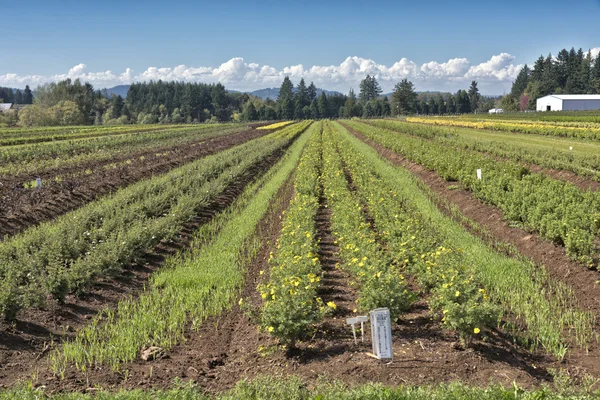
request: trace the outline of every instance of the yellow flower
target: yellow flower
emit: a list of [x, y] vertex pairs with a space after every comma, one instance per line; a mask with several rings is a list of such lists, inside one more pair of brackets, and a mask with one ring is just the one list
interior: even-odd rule
[[461, 291], [456, 291], [455, 296], [455, 297], [459, 297], [461, 293], [459, 292]]
[[474, 328], [474, 332], [475, 334], [479, 334], [480, 333], [480, 329], [478, 328]]
[[327, 303], [327, 306], [333, 309], [336, 309], [337, 307], [335, 303], [330, 301], [330, 302]]
[[274, 327], [270, 326], [268, 328], [268, 332], [273, 332], [274, 331]]

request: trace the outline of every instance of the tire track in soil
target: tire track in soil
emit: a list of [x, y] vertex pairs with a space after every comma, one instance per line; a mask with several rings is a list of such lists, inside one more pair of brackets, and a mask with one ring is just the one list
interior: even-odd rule
[[74, 210], [92, 201], [136, 182], [155, 175], [162, 174], [180, 166], [241, 144], [264, 135], [264, 131], [251, 129], [239, 133], [202, 140], [196, 143], [162, 149], [169, 154], [159, 157], [155, 155], [161, 151], [154, 149], [128, 155], [120, 161], [136, 160], [131, 165], [123, 164], [114, 169], [106, 169], [102, 167], [119, 161], [118, 159], [76, 167], [79, 172], [89, 168], [94, 171], [93, 175], [74, 176], [65, 178], [64, 182], [53, 184], [39, 190], [34, 190], [15, 187], [13, 191], [5, 192], [0, 198], [0, 241], [3, 237], [14, 235], [42, 222], [51, 220], [70, 211]]
[[73, 368], [65, 382], [58, 382], [50, 372], [49, 362], [43, 358], [49, 352], [51, 339], [58, 344], [62, 341], [74, 339], [78, 329], [86, 325], [98, 312], [108, 307], [114, 309], [120, 300], [127, 297], [139, 295], [143, 290], [151, 274], [161, 268], [166, 258], [189, 246], [196, 230], [230, 205], [243, 191], [247, 185], [265, 172], [280, 159], [290, 144], [266, 157], [260, 162], [248, 170], [240, 179], [229, 186], [207, 206], [198, 211], [197, 216], [188, 222], [176, 238], [161, 242], [153, 249], [145, 254], [140, 262], [135, 263], [115, 277], [106, 277], [94, 284], [86, 294], [79, 297], [68, 294], [64, 306], [50, 301], [45, 310], [37, 309], [25, 310], [19, 314], [19, 319], [13, 324], [0, 320], [0, 388], [13, 385], [17, 380], [30, 378], [32, 373], [37, 372], [38, 378], [37, 384], [42, 384], [48, 387], [55, 385], [58, 390], [72, 381], [78, 382], [81, 378]]
[[[558, 180], [570, 183], [583, 190], [600, 191], [600, 182], [569, 170], [544, 167], [538, 164], [522, 161], [518, 161], [519, 164], [527, 168], [533, 173], [541, 173]], [[466, 150], [472, 153], [486, 156], [498, 162], [518, 162], [506, 157], [500, 156], [484, 151], [469, 149]], [[408, 136], [425, 141], [432, 142], [435, 140], [426, 138], [391, 129], [387, 129], [398, 134]], [[379, 129], [386, 129], [377, 126], [365, 121], [360, 121], [366, 124]], [[443, 145], [453, 148], [457, 148], [457, 146], [437, 142]], [[346, 125], [342, 124], [346, 129], [350, 129]], [[431, 125], [418, 123], [420, 124], [429, 126]]]
[[[431, 171], [386, 148], [347, 126], [342, 124], [346, 130], [378, 152], [380, 156], [408, 170], [427, 188], [435, 195], [446, 200], [447, 204], [440, 203], [439, 199], [431, 198], [443, 213], [452, 218], [452, 212], [448, 209], [448, 205], [454, 206], [466, 217], [485, 229], [485, 233], [480, 230], [476, 230], [462, 221], [457, 221], [473, 234], [491, 245], [490, 238], [514, 246], [520, 254], [530, 259], [537, 265], [546, 270], [550, 278], [564, 283], [573, 289], [573, 293], [580, 309], [599, 315], [600, 311], [600, 286], [595, 283], [600, 277], [597, 271], [592, 271], [579, 263], [570, 259], [565, 253], [565, 249], [550, 242], [533, 233], [511, 226], [503, 217], [502, 211], [496, 207], [485, 203], [474, 197], [471, 192], [463, 188], [457, 189], [455, 183], [444, 181], [435, 171]], [[574, 377], [584, 372], [600, 377], [600, 344], [592, 343], [588, 352], [574, 348], [570, 349], [566, 361], [556, 366], [569, 369]], [[600, 320], [596, 325], [595, 330], [600, 328]]]

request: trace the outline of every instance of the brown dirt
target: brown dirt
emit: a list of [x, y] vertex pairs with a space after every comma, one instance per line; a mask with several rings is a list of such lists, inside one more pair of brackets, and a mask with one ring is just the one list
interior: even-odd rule
[[[520, 161], [520, 164], [534, 173], [542, 173], [552, 178], [573, 184], [583, 190], [600, 191], [600, 182], [591, 178], [579, 175], [572, 171], [560, 169], [556, 169], [544, 167], [537, 164]], [[513, 162], [515, 161], [508, 158], [495, 155], [485, 151], [467, 150], [473, 153], [483, 154], [497, 161], [509, 161]], [[431, 142], [431, 139], [424, 138], [419, 136], [412, 135], [399, 131], [393, 131], [399, 134], [406, 135]], [[368, 122], [364, 123], [377, 127]], [[347, 129], [350, 129], [346, 126]]]
[[[0, 241], [3, 237], [13, 235], [41, 222], [50, 220], [75, 209], [95, 199], [138, 181], [151, 176], [163, 173], [197, 159], [222, 151], [263, 135], [264, 131], [250, 129], [242, 132], [215, 138], [202, 140], [192, 144], [161, 149], [153, 149], [126, 155], [109, 161], [96, 162], [82, 166], [77, 166], [76, 170], [67, 169], [53, 173], [53, 176], [59, 175], [64, 177], [64, 181], [52, 184], [39, 190], [22, 188], [23, 177], [14, 178], [14, 183], [4, 182], [4, 187], [11, 187], [13, 190], [5, 190], [0, 197]], [[81, 175], [80, 171], [91, 170], [91, 175]], [[103, 168], [114, 163], [118, 164], [116, 168]], [[77, 175], [69, 175], [77, 171]], [[131, 160], [131, 165], [125, 162]], [[163, 154], [159, 158], [156, 154]]]
[[[482, 202], [465, 189], [457, 187], [456, 182], [445, 182], [437, 173], [411, 161], [371, 140], [363, 135], [346, 127], [355, 136], [372, 147], [383, 157], [395, 164], [404, 167], [421, 180], [433, 193], [459, 209], [461, 214], [485, 229], [485, 233], [471, 230], [484, 240], [489, 239], [488, 235], [497, 241], [513, 245], [520, 254], [532, 260], [535, 264], [545, 268], [551, 279], [562, 282], [571, 287], [579, 307], [596, 315], [600, 312], [600, 285], [595, 283], [600, 279], [600, 274], [585, 267], [567, 256], [564, 248], [545, 240], [538, 235], [510, 225], [503, 217], [503, 212], [496, 207]], [[578, 349], [571, 349], [563, 368], [581, 368], [600, 378], [600, 345], [594, 342], [587, 353]], [[445, 205], [438, 202], [440, 209], [447, 214], [452, 215]]]
[[[86, 295], [79, 297], [72, 295], [67, 296], [64, 306], [49, 301], [47, 309], [30, 309], [21, 313], [17, 322], [11, 324], [0, 320], [0, 388], [4, 385], [11, 385], [20, 379], [28, 379], [37, 370], [36, 366], [54, 346], [51, 341], [58, 344], [64, 340], [73, 339], [78, 329], [86, 325], [97, 313], [106, 308], [114, 308], [121, 299], [137, 295], [143, 290], [149, 276], [161, 267], [167, 257], [189, 246], [194, 233], [197, 229], [231, 204], [242, 192], [247, 184], [263, 173], [281, 157], [285, 149], [281, 149], [266, 158], [247, 172], [242, 178], [231, 185], [211, 203], [200, 210], [195, 218], [186, 224], [178, 236], [172, 240], [162, 242], [154, 249], [146, 254], [142, 261], [132, 265], [120, 275], [113, 278], [106, 278], [94, 285]], [[48, 362], [44, 359], [38, 366], [50, 383], [53, 379], [48, 373], [49, 369]]]

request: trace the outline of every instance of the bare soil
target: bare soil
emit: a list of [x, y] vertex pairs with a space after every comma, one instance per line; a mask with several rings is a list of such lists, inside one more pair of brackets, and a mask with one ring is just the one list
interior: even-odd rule
[[[182, 165], [232, 147], [264, 135], [265, 131], [250, 129], [242, 132], [224, 136], [200, 140], [196, 143], [160, 149], [145, 150], [106, 161], [89, 163], [85, 165], [53, 172], [53, 176], [60, 176], [64, 178], [60, 183], [55, 182], [38, 190], [24, 188], [22, 183], [30, 177], [17, 177], [1, 182], [4, 189], [0, 195], [0, 240], [4, 237], [13, 235], [41, 222], [51, 220], [98, 198], [135, 182], [155, 175], [162, 174]], [[105, 166], [116, 164], [116, 168], [105, 168]], [[92, 174], [81, 174], [88, 169]]]

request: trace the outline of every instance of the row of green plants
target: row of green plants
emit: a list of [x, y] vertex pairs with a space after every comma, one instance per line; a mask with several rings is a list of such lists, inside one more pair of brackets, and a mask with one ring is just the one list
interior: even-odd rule
[[428, 124], [445, 126], [462, 127], [520, 133], [575, 138], [600, 140], [600, 126], [588, 127], [574, 126], [564, 126], [549, 124], [541, 122], [526, 124], [515, 122], [487, 120], [480, 120], [474, 121], [455, 118], [431, 117], [426, 118], [420, 117], [407, 117], [406, 122]]
[[[375, 126], [433, 140], [456, 147], [494, 155], [515, 161], [536, 164], [542, 167], [571, 171], [581, 176], [590, 177], [596, 180], [600, 180], [600, 155], [565, 151], [559, 148], [551, 148], [551, 146], [538, 146], [525, 141], [520, 141], [517, 133], [508, 140], [491, 137], [487, 131], [467, 128], [458, 128], [409, 123], [395, 120], [374, 120], [368, 122]], [[566, 150], [571, 145], [578, 146], [579, 142], [565, 142], [562, 147]]]
[[374, 221], [377, 230], [397, 263], [418, 279], [421, 285], [432, 292], [431, 307], [438, 312], [446, 325], [462, 333], [463, 340], [468, 341], [482, 332], [484, 327], [496, 324], [498, 315], [495, 307], [500, 307], [505, 328], [534, 348], [541, 346], [548, 352], [560, 358], [564, 357], [569, 346], [587, 347], [594, 339], [594, 316], [578, 309], [573, 292], [563, 284], [549, 280], [546, 271], [523, 259], [516, 259], [497, 253], [452, 219], [444, 215], [431, 200], [431, 195], [410, 172], [381, 159], [376, 151], [349, 133], [340, 124], [334, 123], [339, 142], [338, 148], [362, 199]]
[[119, 126], [99, 126], [79, 128], [75, 127], [70, 129], [61, 127], [63, 129], [34, 129], [36, 130], [26, 129], [0, 130], [0, 146], [9, 146], [54, 141], [71, 140], [104, 136], [126, 134], [155, 131], [160, 130], [170, 130], [180, 128], [175, 125], [160, 126], [154, 125], [123, 125]]
[[348, 272], [352, 278], [351, 282], [358, 292], [357, 304], [359, 312], [366, 313], [376, 308], [385, 307], [389, 309], [393, 320], [398, 319], [403, 312], [407, 311], [416, 297], [410, 290], [401, 269], [391, 253], [380, 243], [378, 235], [371, 227], [363, 210], [363, 205], [357, 197], [351, 193], [340, 155], [337, 149], [338, 143], [335, 139], [330, 122], [325, 125], [323, 137], [323, 169], [322, 178], [324, 193], [328, 207], [332, 210], [331, 221], [333, 234], [340, 250], [339, 255], [342, 261], [340, 268]]
[[43, 387], [36, 388], [32, 385], [21, 385], [11, 389], [0, 391], [0, 400], [180, 400], [269, 400], [274, 399], [297, 400], [366, 400], [370, 399], [387, 400], [569, 400], [588, 400], [597, 399], [600, 395], [599, 391], [593, 389], [594, 379], [589, 379], [582, 384], [577, 384], [574, 379], [564, 374], [552, 383], [545, 384], [538, 388], [523, 389], [515, 383], [510, 388], [492, 382], [487, 386], [471, 386], [458, 382], [433, 385], [413, 386], [409, 385], [391, 386], [375, 383], [355, 385], [347, 385], [335, 380], [326, 379], [327, 370], [323, 376], [316, 381], [308, 381], [297, 376], [260, 376], [251, 380], [243, 379], [233, 388], [214, 395], [208, 395], [203, 387], [189, 382], [175, 381], [171, 388], [159, 390], [154, 389], [114, 390], [101, 389], [88, 393], [62, 392], [53, 393]]
[[261, 328], [284, 344], [294, 348], [297, 341], [310, 333], [316, 322], [320, 321], [327, 312], [334, 304], [325, 305], [317, 295], [322, 273], [318, 255], [319, 245], [317, 236], [316, 219], [321, 193], [320, 177], [322, 166], [322, 122], [314, 125], [317, 132], [312, 135], [301, 158], [294, 176], [294, 197], [284, 215], [283, 226], [276, 247], [269, 260], [269, 281], [260, 284], [258, 288], [264, 303], [259, 316]]
[[309, 122], [297, 124], [286, 129], [196, 161], [160, 176], [144, 180], [125, 188], [110, 196], [93, 202], [79, 209], [0, 242], [0, 312], [8, 319], [14, 319], [19, 309], [43, 305], [48, 294], [61, 302], [69, 292], [83, 292], [98, 276], [117, 272], [141, 256], [160, 241], [174, 236], [199, 209], [206, 206], [230, 185], [251, 173], [251, 169], [267, 157], [283, 148], [308, 126]]
[[[167, 350], [184, 340], [184, 329], [189, 326], [196, 330], [209, 316], [217, 315], [234, 305], [244, 281], [246, 267], [255, 258], [262, 241], [257, 227], [265, 216], [276, 194], [289, 178], [297, 163], [303, 148], [316, 128], [308, 128], [289, 148], [282, 158], [261, 177], [247, 187], [231, 206], [204, 225], [195, 233], [190, 249], [182, 251], [167, 259], [164, 267], [150, 278], [148, 288], [136, 299], [130, 298], [120, 302], [116, 310], [106, 310], [78, 333], [74, 341], [66, 343], [51, 355], [54, 372], [62, 376], [70, 364], [83, 371], [96, 366], [107, 365], [119, 372], [125, 363], [135, 360], [143, 348], [155, 345]], [[310, 122], [305, 122], [287, 128], [288, 133], [304, 131]], [[264, 141], [260, 141], [263, 147], [267, 145]]]
[[[540, 233], [544, 237], [565, 248], [568, 255], [585, 263], [590, 267], [594, 267], [594, 258], [597, 254], [595, 241], [600, 231], [600, 193], [582, 190], [573, 184], [551, 178], [541, 173], [532, 173], [518, 162], [508, 161], [498, 161], [484, 155], [380, 128], [354, 121], [347, 121], [348, 126], [380, 144], [436, 172], [447, 181], [457, 181], [470, 190], [475, 196], [500, 208], [508, 219]], [[482, 180], [477, 178], [476, 169], [482, 169]]]
[[164, 130], [115, 135], [86, 139], [40, 143], [7, 147], [0, 148], [0, 176], [13, 177], [24, 174], [37, 174], [48, 173], [54, 170], [80, 165], [91, 162], [111, 160], [115, 157], [138, 151], [158, 149], [191, 143], [203, 139], [240, 132], [244, 130], [245, 126], [239, 125], [224, 127], [220, 125], [207, 125], [205, 126], [181, 127], [170, 130]]

